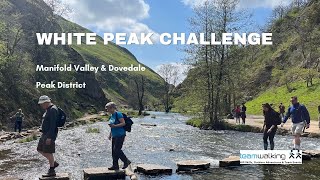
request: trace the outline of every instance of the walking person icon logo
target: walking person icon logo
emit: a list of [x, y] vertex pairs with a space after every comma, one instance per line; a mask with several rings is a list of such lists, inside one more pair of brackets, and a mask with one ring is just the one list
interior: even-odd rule
[[289, 158], [289, 159], [293, 158], [291, 159], [302, 159], [302, 153], [300, 153], [300, 150], [291, 150]]

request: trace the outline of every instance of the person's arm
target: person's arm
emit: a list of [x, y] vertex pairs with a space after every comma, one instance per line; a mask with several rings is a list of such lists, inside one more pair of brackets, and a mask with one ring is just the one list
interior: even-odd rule
[[56, 109], [52, 108], [50, 108], [48, 114], [49, 112], [48, 116], [49, 120], [48, 119], [49, 126], [49, 130], [47, 134], [46, 133], [47, 139], [53, 139], [55, 137], [57, 126], [57, 121], [56, 123], [58, 116], [58, 111]]
[[124, 119], [122, 113], [118, 113], [117, 111], [117, 117], [120, 123], [118, 124], [113, 124], [112, 123], [111, 128], [116, 128], [125, 126], [125, 124], [126, 124]]
[[302, 109], [302, 113], [304, 120], [308, 123], [306, 124], [310, 124], [310, 115], [306, 107], [304, 106], [300, 107], [302, 108], [301, 111]]
[[287, 112], [286, 115], [283, 120], [283, 124], [286, 123], [286, 122], [291, 115], [291, 111], [289, 110], [292, 108], [289, 107]]

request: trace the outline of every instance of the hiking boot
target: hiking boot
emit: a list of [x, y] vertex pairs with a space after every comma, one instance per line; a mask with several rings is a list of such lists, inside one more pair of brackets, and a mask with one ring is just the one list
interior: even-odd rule
[[125, 164], [124, 162], [124, 165], [122, 169], [126, 169], [131, 163], [132, 162], [128, 160]]
[[108, 170], [119, 170], [119, 167], [117, 167], [111, 166], [113, 167], [109, 167]]
[[54, 163], [54, 167], [52, 168], [57, 168], [59, 165], [60, 164], [55, 161]]
[[52, 177], [56, 176], [56, 174], [54, 168], [51, 168], [49, 169], [47, 174], [43, 175], [43, 177]]

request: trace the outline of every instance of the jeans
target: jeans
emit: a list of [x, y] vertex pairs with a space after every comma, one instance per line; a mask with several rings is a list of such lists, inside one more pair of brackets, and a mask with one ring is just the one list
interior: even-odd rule
[[22, 122], [20, 121], [15, 121], [15, 133], [18, 129], [20, 134], [22, 127]]
[[122, 148], [125, 138], [125, 136], [122, 136], [118, 137], [112, 137], [112, 153], [113, 163], [113, 167], [119, 168], [117, 167], [119, 167], [118, 160], [120, 159], [125, 163], [127, 163], [129, 161], [125, 154], [123, 153]]
[[270, 145], [270, 149], [273, 150], [274, 148], [274, 137], [276, 133], [277, 129], [278, 128], [273, 128], [271, 132], [269, 133], [266, 132], [271, 128], [265, 128], [264, 131], [263, 136], [264, 146], [264, 150], [267, 150], [268, 146], [268, 139], [269, 137]]

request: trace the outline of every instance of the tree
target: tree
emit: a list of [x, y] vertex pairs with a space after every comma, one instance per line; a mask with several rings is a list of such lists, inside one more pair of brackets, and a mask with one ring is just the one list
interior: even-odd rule
[[136, 77], [134, 80], [135, 85], [136, 89], [137, 96], [139, 109], [139, 115], [142, 115], [142, 111], [144, 110], [144, 106], [143, 101], [145, 93], [145, 80], [143, 75], [140, 75], [140, 79], [141, 78], [139, 81], [139, 77]]
[[[237, 71], [239, 71], [239, 67], [237, 67], [239, 58], [232, 53], [237, 51], [237, 47], [232, 47], [229, 45], [203, 45], [197, 46], [193, 45], [186, 49], [186, 51], [189, 56], [187, 60], [191, 65], [204, 71], [201, 78], [206, 79], [206, 83], [202, 88], [207, 89], [205, 94], [207, 102], [204, 106], [205, 118], [209, 117], [210, 125], [217, 130], [221, 124], [219, 116], [220, 116], [230, 110], [232, 99], [235, 99], [235, 95], [234, 91], [237, 84], [234, 80], [237, 75]], [[194, 16], [190, 20], [190, 25], [193, 32], [203, 32], [205, 35], [205, 41], [211, 41], [211, 33], [215, 33], [220, 41], [223, 33], [232, 32], [237, 32], [244, 23], [248, 19], [248, 15], [238, 11], [237, 6], [239, 2], [238, 0], [214, 0], [212, 1], [206, 1], [202, 4], [194, 8]]]
[[60, 0], [44, 0], [44, 1], [50, 8], [51, 9], [50, 14], [50, 19], [54, 20], [59, 16], [63, 16], [65, 17], [69, 15], [72, 11], [71, 7], [68, 4], [64, 3]]
[[177, 84], [179, 77], [178, 78], [179, 72], [179, 68], [178, 68], [172, 64], [162, 64], [159, 68], [157, 72], [164, 80], [165, 81], [164, 92], [163, 102], [164, 106], [166, 112], [169, 112], [171, 108], [173, 103], [171, 97], [171, 95], [174, 89], [175, 85], [177, 85]]

